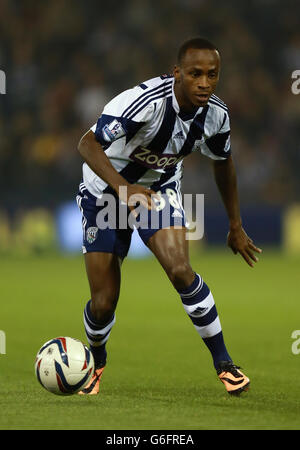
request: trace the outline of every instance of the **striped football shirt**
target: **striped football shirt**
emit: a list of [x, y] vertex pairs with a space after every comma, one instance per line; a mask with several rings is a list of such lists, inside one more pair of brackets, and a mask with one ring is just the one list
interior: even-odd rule
[[[124, 91], [111, 100], [104, 108], [102, 113], [97, 122], [91, 128], [113, 166], [129, 183], [136, 183], [156, 190], [164, 184], [182, 179], [183, 169], [183, 159], [192, 152], [197, 151], [215, 160], [225, 160], [230, 154], [230, 127], [228, 109], [224, 102], [212, 94], [206, 106], [200, 107], [191, 114], [183, 113], [180, 109], [174, 93], [174, 76], [164, 75], [144, 82], [139, 85]], [[95, 174], [85, 162], [83, 168], [83, 181], [88, 190], [98, 198], [105, 190], [109, 189], [106, 183]]]

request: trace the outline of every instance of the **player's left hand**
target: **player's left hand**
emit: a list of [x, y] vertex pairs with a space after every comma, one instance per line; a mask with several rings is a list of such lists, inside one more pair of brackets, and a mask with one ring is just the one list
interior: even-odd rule
[[238, 252], [242, 256], [249, 266], [254, 267], [253, 262], [258, 262], [258, 259], [253, 252], [262, 253], [262, 249], [255, 246], [252, 240], [246, 233], [242, 227], [238, 227], [237, 229], [230, 229], [227, 236], [227, 245], [232, 249], [233, 253], [237, 254]]

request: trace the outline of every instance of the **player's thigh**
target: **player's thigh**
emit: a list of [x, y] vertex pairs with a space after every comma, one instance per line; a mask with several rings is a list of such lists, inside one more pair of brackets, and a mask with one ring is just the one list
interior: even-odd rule
[[156, 257], [166, 272], [170, 280], [177, 289], [184, 288], [191, 284], [195, 276], [189, 262], [189, 252], [188, 241], [186, 238], [186, 223], [185, 214], [181, 200], [180, 183], [178, 180], [161, 186], [159, 193], [160, 195], [160, 200], [157, 205], [156, 211], [149, 212], [145, 229], [142, 226], [138, 231], [143, 241], [150, 249]]
[[158, 230], [150, 237], [147, 243], [148, 247], [156, 257], [166, 272], [170, 280], [177, 289], [183, 289], [188, 286], [193, 282], [195, 275], [193, 270], [191, 267], [189, 259], [189, 250], [188, 241], [186, 238], [186, 227], [178, 228], [171, 227]]
[[166, 268], [174, 263], [174, 258], [178, 261], [182, 261], [189, 262], [189, 253], [188, 242], [185, 238], [186, 234], [186, 229], [183, 227], [178, 229], [170, 227], [172, 228], [164, 228], [157, 231], [150, 237], [147, 244], [150, 249], [154, 254], [162, 265]]

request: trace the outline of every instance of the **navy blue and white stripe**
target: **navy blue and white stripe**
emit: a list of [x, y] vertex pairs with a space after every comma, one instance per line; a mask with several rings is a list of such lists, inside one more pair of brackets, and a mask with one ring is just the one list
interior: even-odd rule
[[98, 323], [91, 317], [90, 308], [90, 302], [88, 302], [84, 310], [84, 324], [86, 336], [90, 346], [95, 347], [101, 346], [105, 344], [110, 336], [111, 330], [116, 321], [116, 317], [114, 313], [112, 317], [109, 322], [104, 325]]
[[195, 278], [192, 284], [185, 290], [177, 290], [180, 296], [185, 310], [194, 325], [196, 330], [209, 350], [211, 354], [215, 368], [217, 368], [220, 361], [229, 361], [231, 358], [226, 348], [222, 330], [214, 299], [210, 290], [199, 274], [195, 274]]
[[225, 111], [228, 112], [228, 108], [225, 103], [216, 96], [213, 93], [210, 98], [208, 103], [214, 105], [218, 106], [219, 107]]
[[204, 338], [211, 337], [217, 334], [221, 331], [221, 326], [213, 297], [208, 287], [199, 274], [196, 274], [195, 279], [191, 286], [185, 290], [178, 291], [182, 301], [184, 309], [192, 321], [197, 331], [203, 339]]
[[87, 192], [87, 190], [84, 183], [82, 181], [79, 186], [79, 193], [76, 197], [76, 201], [82, 215], [82, 224], [83, 236], [85, 236], [86, 230], [87, 220], [85, 216], [84, 217], [84, 212], [82, 206], [82, 201], [84, 198], [85, 192]]
[[152, 101], [165, 97], [172, 94], [172, 81], [167, 81], [162, 83], [158, 86], [154, 88], [150, 89], [146, 91], [128, 106], [122, 113], [121, 117], [125, 117], [132, 120], [134, 116], [135, 116]]

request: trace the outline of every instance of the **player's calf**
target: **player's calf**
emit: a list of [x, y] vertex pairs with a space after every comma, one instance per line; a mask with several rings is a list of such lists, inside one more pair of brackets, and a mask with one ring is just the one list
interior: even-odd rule
[[183, 262], [175, 260], [175, 264], [173, 263], [172, 267], [166, 269], [166, 274], [167, 272], [168, 277], [176, 290], [184, 289], [188, 287], [192, 282], [195, 277], [195, 273], [188, 262], [184, 261]]
[[224, 342], [221, 325], [212, 293], [200, 275], [194, 273], [194, 279], [190, 286], [185, 289], [181, 289], [177, 290], [181, 298], [183, 306], [185, 310], [192, 322], [196, 330], [203, 340], [212, 355], [214, 365], [217, 370], [220, 361], [231, 361]]
[[100, 325], [102, 324], [104, 325], [108, 323], [114, 314], [118, 301], [118, 297], [111, 296], [109, 295], [105, 295], [101, 292], [96, 294], [92, 293], [90, 308], [91, 315], [93, 316], [93, 319], [97, 321]]

